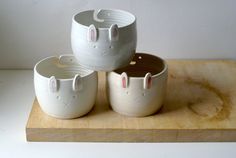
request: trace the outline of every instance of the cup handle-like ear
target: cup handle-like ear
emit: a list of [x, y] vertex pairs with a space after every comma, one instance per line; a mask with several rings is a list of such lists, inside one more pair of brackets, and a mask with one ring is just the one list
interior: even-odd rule
[[127, 88], [128, 86], [128, 76], [126, 72], [123, 72], [121, 75], [121, 82], [122, 88]]
[[116, 24], [112, 24], [109, 29], [109, 40], [112, 41], [117, 41], [119, 38], [119, 34], [118, 25]]
[[91, 24], [88, 29], [87, 36], [88, 41], [91, 42], [96, 42], [97, 40], [97, 34], [98, 36], [97, 31], [97, 30], [95, 26], [92, 24]]
[[82, 86], [82, 80], [80, 76], [81, 75], [76, 74], [74, 78], [72, 83], [72, 87], [73, 91], [76, 91], [74, 92], [81, 90], [83, 87], [82, 88], [83, 84]]
[[56, 78], [54, 77], [56, 76], [51, 76], [49, 79], [48, 85], [49, 87], [49, 91], [53, 93], [57, 92], [58, 88], [58, 82]]
[[152, 85], [152, 77], [151, 73], [147, 73], [144, 78], [143, 87], [145, 89], [150, 89]]

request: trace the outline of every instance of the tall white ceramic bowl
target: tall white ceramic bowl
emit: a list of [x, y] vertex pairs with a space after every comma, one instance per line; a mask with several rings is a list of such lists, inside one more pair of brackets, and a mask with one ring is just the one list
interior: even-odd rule
[[130, 65], [126, 67], [107, 73], [107, 84], [108, 96], [112, 109], [117, 112], [124, 115], [133, 116], [137, 116], [137, 117], [150, 115], [156, 112], [162, 106], [165, 94], [167, 82], [167, 65], [165, 61], [158, 57], [148, 54], [136, 53], [134, 58]]
[[64, 119], [75, 118], [84, 115], [90, 111], [95, 103], [96, 96], [97, 92], [97, 73], [91, 70], [86, 69], [82, 66], [78, 64], [74, 56], [70, 55], [63, 55], [59, 57], [49, 57], [42, 60], [37, 63], [34, 68], [34, 83], [36, 96], [40, 105], [42, 110], [49, 115], [59, 118]]
[[72, 49], [75, 56], [82, 65], [92, 70], [101, 71], [110, 71], [118, 68], [123, 67], [129, 64], [133, 57], [136, 49], [137, 38], [136, 27], [136, 20], [135, 16], [128, 12], [120, 10], [101, 9], [100, 11], [90, 10], [81, 12], [73, 16], [72, 22], [71, 39]]

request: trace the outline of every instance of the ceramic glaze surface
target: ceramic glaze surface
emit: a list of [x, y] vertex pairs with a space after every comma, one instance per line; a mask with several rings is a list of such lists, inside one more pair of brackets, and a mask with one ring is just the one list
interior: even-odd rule
[[137, 38], [136, 27], [136, 20], [135, 16], [130, 13], [120, 10], [109, 10], [103, 9], [98, 11], [92, 10], [81, 12], [75, 15], [72, 20], [72, 24], [71, 39], [72, 49], [75, 56], [80, 64], [90, 69], [95, 70], [110, 71], [118, 68], [123, 67], [129, 64], [133, 57], [136, 49]]
[[148, 54], [136, 53], [135, 57], [129, 66], [122, 68], [112, 72], [108, 72], [107, 77], [107, 85], [108, 95], [111, 106], [113, 110], [119, 113], [130, 116], [145, 116], [150, 115], [156, 112], [162, 105], [165, 94], [167, 81], [167, 64], [161, 59], [157, 57]]
[[59, 57], [49, 57], [40, 61], [35, 65], [34, 72], [34, 80], [35, 92], [38, 100], [43, 111], [49, 115], [59, 118], [66, 119], [79, 117], [89, 112], [92, 108], [95, 102], [97, 91], [97, 73], [91, 70], [87, 70], [82, 66], [78, 64], [74, 56], [70, 55], [63, 55]]

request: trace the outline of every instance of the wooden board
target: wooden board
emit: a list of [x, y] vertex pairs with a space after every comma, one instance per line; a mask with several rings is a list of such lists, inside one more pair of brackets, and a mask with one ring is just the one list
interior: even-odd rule
[[26, 136], [28, 141], [61, 141], [110, 142], [172, 142], [225, 141], [236, 141], [236, 61], [230, 60], [168, 60], [169, 72], [167, 95], [163, 108], [157, 113], [151, 116], [139, 118], [129, 117], [123, 116], [112, 111], [107, 100], [105, 90], [105, 73], [99, 73], [99, 89], [96, 104], [92, 111], [87, 115], [78, 119], [68, 120], [61, 120], [50, 117], [43, 113], [40, 108], [36, 99], [33, 105], [26, 128]]

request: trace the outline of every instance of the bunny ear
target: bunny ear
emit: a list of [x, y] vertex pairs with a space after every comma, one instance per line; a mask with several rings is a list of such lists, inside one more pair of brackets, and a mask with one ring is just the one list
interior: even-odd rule
[[109, 29], [109, 40], [112, 41], [117, 41], [119, 39], [119, 35], [118, 26], [117, 24], [112, 24]]
[[72, 85], [72, 90], [74, 91], [78, 91], [82, 89], [83, 87], [82, 86], [82, 82], [81, 77], [77, 74], [76, 74], [73, 80]]
[[57, 92], [58, 88], [58, 83], [55, 77], [56, 76], [51, 76], [49, 79], [48, 85], [49, 87], [50, 92], [54, 93]]
[[91, 24], [88, 29], [87, 36], [88, 41], [91, 42], [96, 42], [97, 40], [97, 32], [96, 27], [92, 24]]
[[152, 77], [151, 73], [147, 73], [144, 78], [144, 82], [143, 86], [145, 86], [142, 88], [146, 89], [150, 89], [152, 85]]
[[127, 88], [128, 86], [128, 77], [126, 72], [123, 72], [121, 75], [121, 82], [122, 88]]

